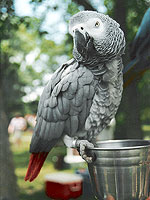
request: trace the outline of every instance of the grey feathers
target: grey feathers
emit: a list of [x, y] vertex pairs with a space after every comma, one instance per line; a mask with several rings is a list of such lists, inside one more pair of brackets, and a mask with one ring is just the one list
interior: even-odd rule
[[[125, 46], [125, 40], [123, 32], [120, 28], [118, 23], [116, 22], [108, 16], [97, 12], [89, 11], [82, 11], [72, 17], [69, 24], [69, 31], [73, 37], [74, 47], [73, 51], [74, 59], [72, 59], [65, 64], [58, 68], [45, 88], [39, 102], [36, 126], [33, 135], [30, 147], [30, 151], [33, 152], [50, 151], [57, 141], [65, 135], [78, 138], [83, 137], [83, 134], [89, 141], [104, 129], [115, 115], [121, 100], [122, 92], [123, 88], [122, 71], [123, 66], [121, 57], [124, 52]], [[100, 24], [97, 27], [96, 24]]]
[[[123, 31], [120, 28], [119, 24], [114, 20], [107, 15], [93, 11], [81, 11], [73, 16], [70, 20], [69, 27], [69, 32], [74, 36], [73, 32], [76, 27], [79, 31], [81, 26], [83, 27], [83, 31], [80, 32], [84, 35], [89, 35], [91, 41], [90, 46], [87, 44], [88, 50], [85, 46], [84, 49], [86, 49], [79, 52], [76, 44], [77, 42], [78, 41], [74, 40], [74, 55], [77, 60], [84, 63], [88, 62], [89, 63], [92, 59], [94, 64], [95, 62], [95, 54], [99, 63], [105, 62], [113, 59], [117, 56], [115, 55], [120, 55], [120, 56], [124, 53], [125, 47], [125, 39]], [[98, 19], [100, 25], [98, 29], [95, 27], [95, 23]], [[94, 58], [88, 58], [92, 56]]]
[[121, 58], [116, 58], [116, 59], [106, 64], [107, 69], [107, 73], [103, 75], [102, 79], [97, 86], [96, 92], [91, 106], [89, 118], [87, 119], [86, 126], [87, 131], [88, 129], [88, 134], [91, 139], [101, 132], [109, 123], [116, 113], [121, 100], [122, 93], [123, 89], [123, 84], [122, 69], [123, 67]]
[[[75, 62], [74, 62], [69, 65], [64, 65], [60, 70], [56, 71], [49, 82], [44, 90], [39, 103], [38, 109], [37, 122], [33, 137], [33, 138], [38, 136], [40, 138], [51, 142], [52, 140], [61, 138], [64, 134], [68, 134], [70, 136], [75, 136], [80, 129], [84, 129], [84, 125], [87, 117], [89, 116], [90, 108], [94, 94], [94, 76], [88, 69], [83, 66], [81, 66]], [[30, 151], [33, 152], [34, 148], [34, 142], [31, 142]]]

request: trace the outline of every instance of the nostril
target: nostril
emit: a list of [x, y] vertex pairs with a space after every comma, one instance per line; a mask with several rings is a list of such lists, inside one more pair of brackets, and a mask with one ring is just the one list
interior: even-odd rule
[[82, 30], [85, 28], [81, 27], [81, 31]]

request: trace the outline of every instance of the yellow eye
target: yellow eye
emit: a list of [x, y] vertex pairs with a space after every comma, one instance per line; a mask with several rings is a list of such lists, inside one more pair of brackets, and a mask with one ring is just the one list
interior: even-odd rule
[[98, 20], [95, 24], [95, 27], [99, 27], [100, 25], [100, 24]]

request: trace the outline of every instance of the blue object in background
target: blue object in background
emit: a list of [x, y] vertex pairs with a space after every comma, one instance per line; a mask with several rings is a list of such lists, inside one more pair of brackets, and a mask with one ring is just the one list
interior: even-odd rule
[[84, 170], [76, 170], [76, 172], [74, 173], [81, 175], [83, 179], [83, 190], [82, 197], [86, 199], [90, 199], [92, 200], [94, 199], [94, 195], [92, 191], [92, 187], [90, 179], [90, 175], [89, 174], [88, 169]]
[[146, 11], [145, 15], [144, 15], [141, 23], [135, 37], [133, 41], [130, 56], [131, 54], [131, 59], [135, 59], [133, 58], [138, 57], [142, 55], [147, 54], [147, 52], [149, 53], [147, 48], [150, 48], [150, 8]]
[[131, 60], [128, 65], [124, 67], [123, 71], [124, 77], [124, 88], [125, 88], [131, 83], [135, 80], [139, 80], [143, 75], [146, 71], [150, 69], [150, 9], [149, 7], [143, 17], [142, 21], [135, 37], [133, 41], [131, 46], [131, 50], [130, 54]]

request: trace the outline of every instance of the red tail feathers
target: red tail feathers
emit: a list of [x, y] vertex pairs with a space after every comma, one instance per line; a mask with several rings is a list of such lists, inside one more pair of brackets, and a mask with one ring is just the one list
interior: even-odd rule
[[34, 180], [38, 175], [41, 169], [48, 154], [48, 152], [41, 152], [37, 153], [33, 153], [31, 154], [29, 163], [27, 172], [25, 177], [25, 181], [29, 180], [30, 182]]

